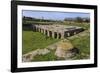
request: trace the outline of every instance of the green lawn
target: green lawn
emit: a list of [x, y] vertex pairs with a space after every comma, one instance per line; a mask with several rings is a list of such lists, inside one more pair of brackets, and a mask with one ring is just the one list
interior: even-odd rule
[[41, 25], [45, 24], [43, 25], [48, 24], [49, 25], [50, 24], [54, 24], [56, 22], [49, 22], [37, 21], [39, 22], [35, 21], [23, 21], [24, 26], [26, 24], [43, 24]]
[[89, 27], [90, 29], [90, 24], [88, 23], [79, 23], [73, 22], [75, 23], [70, 24], [66, 22], [61, 23], [64, 25], [74, 26], [78, 26], [84, 28], [86, 31]]
[[[70, 38], [69, 36], [69, 39], [74, 46], [75, 47], [79, 49], [79, 54], [76, 54], [78, 55], [73, 58], [74, 59], [88, 59], [90, 56], [90, 36], [88, 35], [82, 36], [76, 35], [79, 37], [76, 37], [72, 36], [75, 38]], [[87, 34], [89, 34], [88, 32]], [[85, 34], [86, 34], [86, 33], [85, 32]], [[80, 35], [81, 35], [81, 34], [80, 33]]]
[[54, 43], [58, 41], [60, 39], [54, 39], [49, 37], [45, 38], [47, 37], [43, 34], [39, 32], [27, 31], [23, 31], [23, 35], [22, 40], [23, 38], [22, 42], [23, 42], [22, 54], [25, 54], [31, 51], [38, 49], [42, 49], [49, 45]]

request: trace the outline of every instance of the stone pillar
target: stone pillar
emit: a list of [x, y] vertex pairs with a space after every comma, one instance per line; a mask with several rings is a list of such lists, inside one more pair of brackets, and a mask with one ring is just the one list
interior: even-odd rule
[[52, 32], [52, 38], [55, 38], [55, 32]]
[[44, 28], [44, 33], [46, 36], [46, 30]]
[[74, 36], [76, 33], [76, 31], [74, 31]]
[[43, 30], [45, 31], [44, 34], [47, 35], [47, 30]]
[[57, 39], [59, 39], [59, 33], [57, 31]]
[[64, 39], [64, 33], [61, 33], [61, 39]]
[[41, 32], [41, 29], [39, 27], [39, 32]]
[[43, 29], [41, 29], [41, 33], [43, 33]]
[[42, 29], [43, 33], [42, 31], [43, 35], [45, 31], [44, 30], [44, 29]]
[[70, 33], [68, 31], [67, 36], [70, 36]]

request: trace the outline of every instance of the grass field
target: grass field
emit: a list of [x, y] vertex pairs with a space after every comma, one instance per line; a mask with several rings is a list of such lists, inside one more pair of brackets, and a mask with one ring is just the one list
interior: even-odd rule
[[23, 38], [22, 36], [23, 42], [22, 40], [23, 44], [22, 53], [25, 54], [31, 51], [38, 49], [42, 49], [49, 45], [54, 43], [58, 41], [60, 39], [54, 39], [49, 37], [45, 38], [47, 37], [43, 34], [39, 32], [27, 31], [23, 31]]
[[26, 24], [43, 24], [41, 25], [45, 24], [43, 25], [47, 24], [47, 25], [55, 23], [56, 22], [48, 22], [38, 21], [40, 22], [34, 21], [23, 21], [24, 26]]
[[[75, 35], [73, 36], [68, 38], [70, 41], [74, 46], [75, 47], [79, 49], [79, 54], [76, 56], [72, 58], [75, 59], [88, 59], [90, 56], [90, 37], [89, 32], [85, 32], [85, 31], [77, 35]], [[77, 36], [77, 37], [76, 38], [76, 36]]]
[[66, 22], [61, 23], [64, 25], [74, 26], [78, 26], [84, 28], [86, 30], [90, 28], [90, 24], [88, 23], [75, 23], [75, 22], [70, 24]]

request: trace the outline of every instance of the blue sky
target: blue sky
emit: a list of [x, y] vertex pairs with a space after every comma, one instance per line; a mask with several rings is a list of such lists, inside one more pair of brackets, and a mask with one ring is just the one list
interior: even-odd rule
[[71, 18], [80, 17], [85, 18], [86, 17], [90, 18], [90, 14], [88, 13], [84, 13], [70, 12], [60, 12], [46, 11], [35, 11], [23, 10], [22, 14], [23, 13], [22, 15], [25, 16], [29, 17], [40, 18], [41, 19], [42, 18], [46, 19], [59, 20], [63, 20], [65, 18]]

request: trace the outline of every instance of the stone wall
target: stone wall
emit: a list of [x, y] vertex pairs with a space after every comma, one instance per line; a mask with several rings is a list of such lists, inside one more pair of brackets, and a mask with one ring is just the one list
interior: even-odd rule
[[62, 39], [73, 35], [78, 34], [78, 33], [83, 31], [84, 29], [80, 27], [72, 26], [74, 27], [70, 26], [72, 27], [66, 27], [62, 25], [33, 25], [33, 31], [35, 28], [35, 32], [36, 31], [43, 33], [43, 34], [48, 36], [49, 37], [60, 39]]

